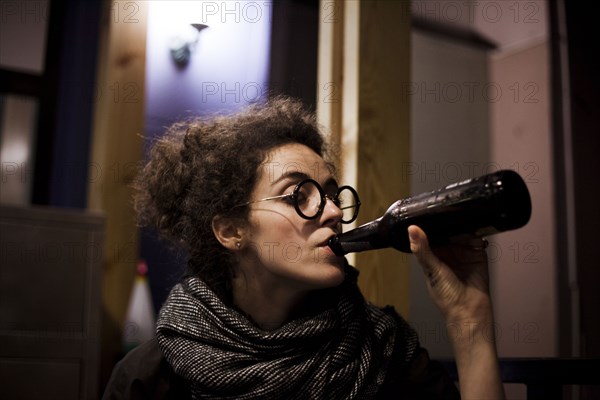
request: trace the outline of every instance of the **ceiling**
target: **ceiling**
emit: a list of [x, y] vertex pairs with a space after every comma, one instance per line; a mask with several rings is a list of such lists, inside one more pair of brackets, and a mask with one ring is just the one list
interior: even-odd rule
[[496, 52], [516, 51], [547, 40], [548, 36], [547, 5], [547, 0], [519, 1], [508, 1], [504, 0], [492, 1], [487, 0], [467, 1], [417, 0], [413, 0], [411, 4], [411, 11], [413, 15], [444, 25], [474, 31], [497, 45]]

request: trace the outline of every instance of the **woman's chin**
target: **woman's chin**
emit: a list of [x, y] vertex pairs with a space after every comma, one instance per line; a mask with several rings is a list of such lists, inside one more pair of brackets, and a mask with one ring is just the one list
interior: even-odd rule
[[342, 263], [327, 263], [326, 265], [322, 265], [319, 272], [319, 277], [315, 283], [321, 288], [325, 288], [334, 287], [340, 285], [344, 281], [345, 277], [345, 273], [344, 268]]

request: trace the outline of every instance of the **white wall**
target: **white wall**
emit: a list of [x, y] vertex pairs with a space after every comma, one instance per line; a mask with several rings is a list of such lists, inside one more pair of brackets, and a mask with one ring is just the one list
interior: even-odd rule
[[[500, 357], [552, 357], [558, 354], [557, 266], [555, 260], [554, 189], [550, 115], [549, 54], [546, 1], [518, 2], [481, 1], [477, 2], [442, 2], [430, 0], [414, 0], [413, 14], [444, 24], [479, 32], [498, 45], [496, 50], [478, 59], [469, 56], [471, 51], [449, 44], [445, 40], [413, 33], [412, 83], [428, 80], [431, 91], [412, 97], [412, 153], [415, 172], [411, 175], [412, 193], [432, 189], [433, 183], [445, 184], [458, 166], [470, 162], [476, 175], [504, 168], [514, 169], [523, 177], [530, 191], [533, 209], [531, 221], [524, 228], [492, 236], [489, 250], [492, 293], [496, 315], [496, 334]], [[441, 319], [428, 298], [420, 269], [414, 264], [411, 271], [411, 319], [433, 357], [450, 357], [451, 352], [446, 339]], [[449, 92], [452, 80], [475, 83], [484, 90], [484, 103], [466, 105], [462, 108], [444, 96], [444, 81]], [[523, 385], [507, 385], [507, 396], [513, 399], [526, 397]], [[418, 164], [428, 162], [428, 173]]]
[[[412, 76], [405, 94], [411, 96], [411, 163], [406, 168], [406, 176], [410, 183], [412, 194], [433, 190], [451, 183], [483, 174], [490, 168], [489, 157], [489, 96], [494, 96], [492, 86], [488, 87], [487, 55], [485, 50], [413, 31], [411, 60]], [[442, 318], [428, 295], [420, 266], [411, 258], [410, 322], [418, 331], [422, 345], [428, 349], [433, 357], [453, 357]]]
[[[532, 219], [525, 228], [494, 236], [489, 251], [493, 295], [496, 309], [498, 344], [501, 357], [554, 356], [557, 352], [557, 305], [554, 231], [549, 78], [549, 58], [546, 1], [518, 2], [483, 1], [475, 3], [417, 0], [412, 3], [412, 14], [441, 24], [478, 32], [497, 44], [499, 48], [487, 54], [469, 47], [458, 45], [441, 37], [413, 32], [411, 93], [412, 97], [412, 147], [413, 165], [409, 169], [412, 193], [430, 190], [469, 175], [479, 175], [503, 168], [513, 169], [520, 173], [530, 189], [533, 205]], [[434, 355], [448, 356], [449, 349], [436, 325], [441, 323], [427, 299], [419, 268], [412, 268], [411, 318], [420, 328]], [[453, 100], [462, 87], [464, 95], [473, 95], [472, 99]]]
[[[271, 1], [251, 2], [173, 1], [149, 1], [148, 33], [147, 40], [146, 103], [148, 124], [159, 123], [202, 114], [236, 110], [249, 102], [258, 101], [268, 90], [268, 83], [271, 18]], [[200, 32], [195, 50], [188, 65], [182, 68], [176, 66], [170, 55], [170, 44], [177, 37], [193, 37], [195, 31], [189, 23], [200, 23], [210, 26]]]
[[526, 226], [516, 231], [496, 236], [489, 253], [492, 264], [492, 281], [496, 306], [496, 316], [498, 331], [502, 333], [498, 341], [499, 354], [503, 357], [549, 357], [558, 355], [557, 285], [556, 280], [554, 206], [550, 113], [549, 70], [549, 50], [547, 42], [513, 52], [503, 53], [490, 58], [490, 77], [500, 86], [507, 89], [499, 100], [491, 105], [491, 158], [494, 163], [517, 170], [526, 182], [532, 198], [532, 218]]

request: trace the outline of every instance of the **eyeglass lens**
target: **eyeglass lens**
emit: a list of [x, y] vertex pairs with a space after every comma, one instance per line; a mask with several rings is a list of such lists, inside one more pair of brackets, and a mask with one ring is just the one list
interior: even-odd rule
[[[297, 210], [306, 218], [310, 219], [314, 218], [323, 210], [326, 201], [324, 192], [318, 184], [310, 179], [301, 183], [298, 187], [296, 193], [296, 197]], [[356, 216], [358, 200], [354, 192], [347, 187], [343, 187], [338, 192], [337, 196], [333, 195], [326, 195], [343, 211], [342, 222], [351, 222]]]
[[342, 211], [343, 215], [342, 220], [344, 222], [352, 222], [356, 217], [358, 210], [358, 200], [355, 194], [351, 189], [347, 187], [342, 187], [338, 194], [338, 206]]

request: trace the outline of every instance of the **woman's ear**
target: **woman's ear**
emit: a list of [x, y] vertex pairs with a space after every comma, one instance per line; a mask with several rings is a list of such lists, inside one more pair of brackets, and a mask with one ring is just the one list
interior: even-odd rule
[[226, 248], [233, 251], [241, 249], [243, 246], [243, 232], [244, 232], [239, 219], [235, 219], [218, 215], [212, 219], [212, 229], [215, 236], [220, 243]]

